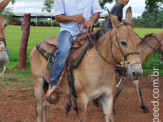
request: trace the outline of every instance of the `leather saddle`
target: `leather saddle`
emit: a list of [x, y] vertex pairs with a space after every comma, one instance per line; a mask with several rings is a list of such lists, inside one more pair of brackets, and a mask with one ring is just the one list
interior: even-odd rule
[[[38, 45], [36, 47], [41, 54], [48, 60], [49, 58], [47, 57], [51, 56], [55, 57], [58, 51], [59, 42], [59, 38], [58, 36], [56, 37], [49, 38], [45, 40]], [[72, 61], [76, 60], [79, 56], [83, 50], [83, 49], [87, 47], [88, 43], [88, 33], [81, 33], [83, 34], [79, 34], [76, 40], [72, 46], [70, 55], [69, 56], [69, 60]], [[92, 34], [94, 33], [89, 33], [90, 36], [94, 35]]]

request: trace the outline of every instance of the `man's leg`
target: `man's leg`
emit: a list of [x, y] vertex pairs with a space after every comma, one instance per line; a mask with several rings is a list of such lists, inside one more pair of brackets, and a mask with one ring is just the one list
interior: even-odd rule
[[47, 100], [48, 99], [52, 92], [55, 91], [56, 87], [56, 85], [62, 72], [68, 56], [72, 45], [72, 42], [70, 40], [71, 35], [70, 32], [66, 31], [62, 31], [61, 33], [60, 31], [59, 40], [59, 50], [56, 56], [56, 58], [53, 66], [53, 70], [51, 75], [50, 84], [51, 82], [50, 87], [50, 91], [49, 89], [46, 95]]

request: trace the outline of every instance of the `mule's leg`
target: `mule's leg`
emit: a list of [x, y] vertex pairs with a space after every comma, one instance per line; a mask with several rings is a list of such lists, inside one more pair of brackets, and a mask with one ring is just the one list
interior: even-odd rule
[[145, 113], [149, 113], [149, 109], [145, 106], [142, 98], [142, 94], [139, 84], [139, 80], [134, 80], [133, 82], [136, 89], [136, 93], [137, 92], [140, 104], [140, 108], [143, 109], [144, 114]]
[[83, 96], [79, 95], [77, 100], [78, 110], [80, 122], [85, 122], [86, 120], [86, 113], [88, 100], [87, 100], [85, 95], [81, 95]]
[[33, 77], [34, 85], [34, 93], [36, 101], [36, 120], [37, 122], [41, 122], [42, 109], [43, 103], [42, 93], [43, 91], [43, 82], [44, 84], [43, 78], [39, 77]]
[[100, 101], [102, 105], [103, 112], [105, 117], [105, 121], [108, 122], [114, 122], [113, 115], [113, 95], [109, 94], [111, 95], [107, 94], [105, 94], [100, 97]]
[[48, 122], [49, 121], [48, 116], [48, 112], [50, 105], [51, 104], [47, 101], [45, 100], [47, 99], [44, 99], [43, 104], [43, 118], [44, 122]]

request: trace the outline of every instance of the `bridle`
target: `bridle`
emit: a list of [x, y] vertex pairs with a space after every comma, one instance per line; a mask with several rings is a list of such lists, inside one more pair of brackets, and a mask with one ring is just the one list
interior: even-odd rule
[[0, 51], [7, 51], [7, 45], [5, 39], [5, 38], [0, 37], [0, 41], [2, 41], [5, 45], [5, 47], [4, 48], [0, 48]]
[[[124, 58], [124, 62], [120, 62], [121, 66], [122, 64], [127, 65], [131, 65], [128, 61], [128, 56], [137, 54], [138, 56], [139, 54], [139, 52], [129, 52], [126, 54], [125, 54], [120, 45], [120, 41], [119, 43], [117, 35], [118, 31], [118, 28], [122, 27], [124, 25], [120, 25], [117, 29], [116, 27], [116, 33], [115, 31], [116, 39], [118, 46], [114, 43], [112, 39], [111, 32], [110, 32], [111, 46], [111, 50], [112, 56], [115, 62], [115, 59], [113, 53], [113, 48], [112, 50], [113, 46], [111, 45], [114, 45], [119, 51], [120, 49], [120, 51]], [[129, 26], [130, 24], [125, 22], [125, 26], [126, 25], [128, 24]], [[125, 27], [129, 28], [127, 26]], [[112, 31], [112, 30], [111, 29], [111, 31]], [[132, 64], [133, 64], [133, 63], [132, 62]]]
[[[162, 51], [155, 49], [143, 39], [140, 39], [152, 49], [156, 52], [160, 53], [158, 54], [163, 54], [163, 51]], [[157, 38], [153, 35], [151, 36], [157, 41], [160, 46], [163, 46]], [[140, 37], [139, 36], [139, 38], [140, 38]]]
[[118, 64], [116, 64], [105, 58], [101, 53], [96, 46], [94, 42], [90, 36], [88, 32], [87, 32], [89, 39], [93, 45], [95, 49], [102, 59], [106, 62], [114, 66], [118, 67], [122, 67], [131, 65], [133, 64], [130, 64], [128, 60], [128, 56], [137, 54], [138, 56], [139, 54], [139, 52], [130, 52], [126, 54], [125, 54], [120, 45], [120, 41], [119, 43], [117, 35], [118, 33], [118, 29], [124, 25], [125, 24], [121, 25], [120, 26], [116, 28], [116, 34], [115, 32], [116, 38], [116, 39], [118, 46], [116, 45], [112, 39], [112, 35], [111, 34], [113, 29], [111, 29], [109, 33], [110, 35], [111, 45], [111, 49], [112, 57], [114, 60], [115, 63], [115, 59], [113, 53], [113, 48], [112, 50], [113, 46], [114, 45], [119, 51], [120, 49], [121, 54], [123, 55], [124, 61], [125, 62], [121, 62]]

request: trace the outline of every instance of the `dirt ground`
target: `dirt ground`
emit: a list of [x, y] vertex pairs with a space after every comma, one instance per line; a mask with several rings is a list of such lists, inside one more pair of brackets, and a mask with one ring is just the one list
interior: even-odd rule
[[[6, 80], [11, 83], [6, 85], [2, 79], [0, 82], [0, 122], [35, 122], [36, 112], [35, 113], [36, 108], [35, 101], [33, 93], [33, 87], [32, 83], [22, 84], [18, 83], [15, 79], [6, 79], [5, 80], [6, 83]], [[141, 81], [141, 85], [143, 97], [145, 104], [149, 109], [151, 113], [143, 113], [139, 106], [139, 101], [136, 93], [132, 83], [131, 81], [127, 81], [127, 82], [115, 105], [116, 115], [114, 115], [115, 122], [152, 122], [154, 117], [153, 116], [153, 104], [150, 102], [156, 99], [153, 98], [153, 82], [154, 78], [148, 77], [144, 77]], [[49, 112], [49, 114], [50, 122], [76, 122], [78, 121], [78, 117], [74, 111], [71, 111], [67, 116], [65, 113], [66, 97], [62, 96], [60, 101], [59, 104], [55, 105], [51, 105]], [[87, 113], [87, 122], [105, 122], [101, 107], [97, 108], [90, 102], [88, 106]], [[159, 106], [159, 120], [163, 122], [163, 85], [162, 80], [163, 82], [163, 77], [160, 77], [159, 82]]]

